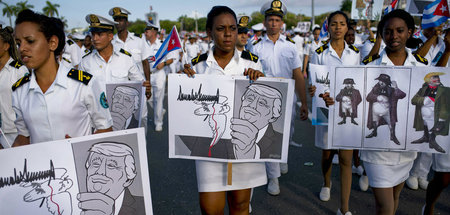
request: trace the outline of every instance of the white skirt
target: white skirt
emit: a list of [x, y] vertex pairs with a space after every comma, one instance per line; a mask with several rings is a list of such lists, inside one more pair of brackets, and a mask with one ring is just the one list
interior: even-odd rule
[[409, 173], [412, 167], [414, 162], [410, 161], [411, 162], [406, 162], [399, 164], [394, 165], [376, 164], [368, 162], [364, 162], [364, 168], [367, 174], [369, 181], [369, 185], [374, 188], [387, 188], [394, 187], [403, 182], [409, 177]]
[[266, 184], [267, 180], [265, 164], [264, 162], [258, 163], [232, 163], [232, 184], [227, 186], [227, 163], [220, 162], [202, 161], [196, 161], [196, 170], [197, 176], [198, 192], [215, 192], [224, 191], [239, 190], [257, 187]]
[[450, 154], [433, 154], [433, 162], [432, 166], [434, 171], [439, 172], [450, 172]]

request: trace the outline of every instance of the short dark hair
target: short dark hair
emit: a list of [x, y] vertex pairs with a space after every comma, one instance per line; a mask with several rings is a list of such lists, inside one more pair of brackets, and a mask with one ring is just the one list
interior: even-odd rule
[[411, 29], [413, 33], [415, 29], [415, 25], [413, 17], [407, 12], [401, 9], [396, 9], [382, 17], [377, 27], [378, 33], [379, 31], [380, 35], [383, 35], [383, 30], [386, 23], [388, 21], [393, 18], [399, 18], [405, 21], [406, 25], [407, 25], [408, 29]]
[[56, 36], [58, 39], [58, 46], [54, 52], [55, 57], [61, 54], [64, 48], [66, 41], [65, 42], [64, 25], [60, 19], [52, 17], [48, 17], [42, 14], [36, 13], [29, 9], [25, 9], [20, 12], [17, 16], [17, 18], [15, 22], [16, 26], [24, 22], [31, 22], [37, 24], [39, 27], [39, 31], [43, 33], [48, 41], [52, 36]]
[[349, 22], [349, 18], [348, 18], [347, 14], [341, 11], [337, 11], [333, 12], [329, 15], [327, 19], [328, 25], [330, 24], [332, 18], [337, 15], [341, 15], [344, 16], [344, 17], [346, 21], [346, 25], [349, 26], [350, 26]]
[[317, 27], [315, 28], [314, 28], [312, 32], [316, 31], [317, 30], [321, 31], [321, 28]]
[[207, 30], [211, 30], [213, 25], [214, 19], [216, 17], [222, 14], [226, 13], [231, 14], [234, 18], [237, 26], [237, 18], [235, 12], [230, 8], [226, 6], [214, 6], [210, 11], [207, 16], [206, 27]]

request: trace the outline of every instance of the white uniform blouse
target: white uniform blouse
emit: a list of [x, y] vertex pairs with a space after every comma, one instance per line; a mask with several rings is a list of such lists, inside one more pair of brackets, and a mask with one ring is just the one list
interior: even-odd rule
[[132, 57], [138, 68], [142, 73], [143, 75], [142, 61], [154, 54], [151, 53], [153, 53], [150, 47], [146, 41], [145, 37], [139, 37], [130, 32], [128, 32], [125, 42], [120, 39], [117, 34], [115, 34], [112, 43], [115, 49], [118, 51], [121, 49], [123, 49], [131, 53]]
[[350, 46], [345, 43], [345, 47], [341, 57], [338, 56], [338, 55], [331, 45], [329, 43], [321, 46], [322, 47], [329, 47], [325, 49], [320, 53], [320, 54], [315, 51], [314, 50], [314, 55], [310, 56], [310, 63], [315, 64], [323, 65], [336, 66], [343, 66], [360, 65], [360, 55], [359, 51], [356, 51], [350, 48]]
[[[234, 163], [232, 169], [232, 185], [226, 185], [227, 177], [227, 163], [206, 161], [196, 161], [196, 165], [198, 189], [199, 192], [212, 192], [236, 190], [251, 188], [263, 185], [267, 183], [266, 169], [264, 163]], [[234, 56], [224, 70], [219, 66], [213, 55], [214, 47], [209, 50], [207, 59], [196, 64], [193, 68], [196, 73], [204, 69], [204, 74], [243, 75], [244, 70], [248, 68], [252, 68], [256, 70], [261, 70], [261, 64], [253, 62], [253, 61], [241, 58], [237, 49], [235, 49]]]
[[30, 138], [30, 143], [36, 143], [48, 141], [64, 139], [66, 134], [72, 137], [77, 137], [91, 134], [93, 125], [97, 129], [106, 129], [112, 126], [112, 119], [106, 101], [105, 94], [94, 75], [87, 85], [81, 82], [68, 77], [69, 69], [60, 64], [55, 80], [44, 94], [36, 81], [36, 77], [34, 71], [29, 78], [29, 82], [22, 85], [15, 90], [12, 95], [13, 108], [16, 114], [17, 118], [15, 122], [19, 134]]
[[[361, 159], [364, 161], [376, 164], [391, 165], [395, 165], [413, 161], [416, 157], [417, 153], [415, 152], [391, 152], [387, 151], [367, 150], [361, 150]], [[394, 65], [387, 55], [385, 49], [380, 53], [380, 58], [377, 59], [369, 63], [368, 66], [372, 65], [389, 66], [394, 66]], [[427, 66], [422, 63], [417, 61], [415, 57], [412, 54], [410, 49], [406, 48], [408, 54], [403, 66]]]
[[11, 86], [28, 72], [27, 68], [15, 61], [10, 57], [10, 58], [5, 65], [0, 71], [0, 104], [1, 124], [0, 126], [4, 133], [13, 133], [18, 132], [14, 124], [16, 117], [15, 113], [12, 107], [12, 91]]

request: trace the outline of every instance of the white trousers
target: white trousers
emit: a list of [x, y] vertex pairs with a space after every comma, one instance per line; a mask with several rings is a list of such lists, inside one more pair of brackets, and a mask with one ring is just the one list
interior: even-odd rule
[[165, 91], [166, 79], [166, 74], [164, 70], [159, 70], [151, 75], [152, 94], [152, 98], [148, 101], [150, 102], [151, 101], [150, 105], [154, 110], [154, 122], [155, 126], [161, 125], [162, 127], [163, 123], [163, 108]]
[[432, 164], [433, 159], [432, 157], [432, 153], [429, 153], [419, 152], [416, 159], [415, 160], [412, 168], [409, 175], [421, 178], [427, 178], [429, 172]]

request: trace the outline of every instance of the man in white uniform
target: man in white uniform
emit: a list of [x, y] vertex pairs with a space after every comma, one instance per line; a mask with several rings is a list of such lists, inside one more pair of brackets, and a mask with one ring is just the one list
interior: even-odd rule
[[[302, 120], [306, 120], [308, 112], [306, 101], [305, 84], [303, 76], [301, 72], [301, 62], [298, 56], [297, 49], [293, 41], [280, 34], [282, 26], [284, 24], [282, 19], [287, 10], [285, 4], [278, 0], [277, 0], [264, 4], [260, 12], [265, 15], [264, 24], [267, 30], [267, 34], [256, 43], [254, 45], [252, 50], [261, 60], [263, 68], [263, 71], [267, 77], [274, 77], [293, 78], [295, 81], [295, 86], [298, 97], [299, 96], [302, 103], [300, 110]], [[270, 195], [278, 195], [280, 192], [278, 178], [281, 174], [280, 169], [280, 164], [276, 163], [266, 163], [266, 165], [269, 181], [267, 190]], [[287, 165], [283, 168], [287, 173]], [[291, 124], [291, 136], [293, 132]]]

